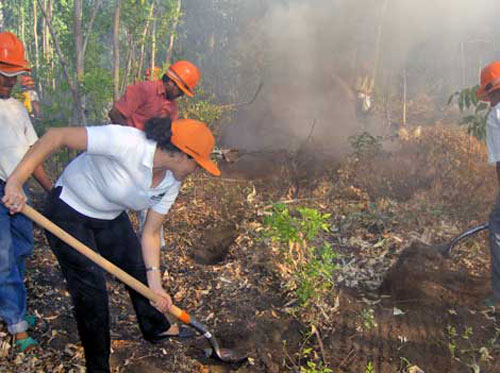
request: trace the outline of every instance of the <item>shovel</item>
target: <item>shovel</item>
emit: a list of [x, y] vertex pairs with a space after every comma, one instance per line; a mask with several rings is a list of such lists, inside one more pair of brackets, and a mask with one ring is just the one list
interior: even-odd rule
[[465, 238], [475, 234], [484, 230], [489, 229], [489, 223], [487, 222], [480, 225], [475, 226], [465, 231], [459, 235], [452, 239], [452, 240], [446, 248], [443, 254], [448, 257], [450, 257], [452, 251], [459, 241], [463, 240]]
[[[59, 227], [34, 209], [25, 204], [21, 212], [40, 226], [50, 232], [57, 237], [108, 272], [112, 274], [124, 283], [153, 302], [157, 301], [159, 297], [145, 285], [82, 243]], [[240, 356], [230, 349], [221, 348], [216, 338], [203, 324], [192, 317], [185, 311], [172, 304], [170, 308], [170, 313], [185, 324], [192, 327], [205, 337], [210, 344], [212, 348], [206, 353], [211, 357], [227, 363], [240, 363], [246, 360], [247, 356]]]

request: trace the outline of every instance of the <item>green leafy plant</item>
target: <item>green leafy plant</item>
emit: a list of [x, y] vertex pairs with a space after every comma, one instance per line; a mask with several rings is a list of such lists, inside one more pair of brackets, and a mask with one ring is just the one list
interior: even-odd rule
[[329, 243], [323, 243], [319, 248], [310, 243], [317, 237], [320, 232], [328, 232], [330, 228], [328, 219], [332, 216], [311, 208], [299, 207], [291, 211], [286, 205], [281, 203], [273, 206], [271, 213], [264, 220], [266, 228], [264, 235], [278, 243], [284, 262], [281, 267], [287, 279], [285, 286], [290, 290], [294, 291], [299, 301], [299, 305], [304, 307], [318, 300], [329, 293], [334, 286], [333, 279], [333, 274], [337, 267], [335, 261], [337, 254]]
[[185, 118], [196, 119], [211, 125], [222, 117], [223, 113], [228, 110], [221, 107], [213, 103], [215, 96], [206, 94], [200, 87], [196, 91], [196, 96], [192, 99], [186, 99], [180, 100], [180, 112]]
[[374, 328], [378, 325], [376, 321], [375, 322], [374, 310], [371, 308], [364, 308], [360, 313], [360, 317], [362, 321], [362, 326], [364, 330], [368, 331]]
[[466, 326], [462, 334], [462, 338], [466, 340], [470, 339], [471, 338], [473, 334], [473, 330], [472, 327]]
[[479, 87], [477, 84], [476, 86], [463, 89], [455, 92], [449, 97], [448, 104], [449, 106], [456, 98], [460, 112], [466, 112], [470, 113], [463, 117], [459, 124], [465, 125], [469, 134], [480, 140], [485, 140], [486, 136], [486, 123], [490, 108], [488, 103], [479, 101], [476, 94]]
[[299, 207], [298, 210], [301, 216], [301, 218], [298, 223], [299, 223], [299, 230], [303, 235], [306, 240], [312, 240], [320, 231], [329, 232], [329, 225], [328, 220], [332, 215], [328, 213], [324, 214], [315, 209], [307, 208], [303, 208]]
[[[310, 240], [314, 239], [321, 230], [327, 232], [329, 228], [328, 220], [332, 214], [323, 214], [315, 209], [298, 207], [293, 217], [286, 204], [278, 203], [273, 206], [272, 213], [265, 218], [264, 222], [268, 228], [267, 236], [273, 239], [284, 243], [293, 242], [298, 242], [303, 239]], [[298, 211], [298, 217], [296, 213]]]
[[324, 366], [322, 362], [317, 363], [312, 361], [307, 361], [306, 366], [307, 367], [301, 366], [300, 371], [302, 373], [333, 373], [333, 370], [325, 366]]
[[355, 155], [359, 157], [364, 157], [372, 155], [380, 152], [382, 148], [381, 137], [371, 135], [369, 132], [365, 131], [358, 135], [351, 136], [348, 138], [351, 146], [354, 150]]
[[311, 258], [304, 266], [303, 271], [299, 273], [298, 287], [296, 291], [299, 301], [301, 305], [306, 305], [310, 302], [318, 299], [323, 295], [328, 293], [334, 286], [333, 277], [334, 271], [338, 269], [338, 267], [334, 260], [337, 258], [337, 254], [332, 248], [330, 244], [327, 243], [316, 253], [314, 248], [309, 248]]
[[279, 203], [274, 205], [271, 215], [265, 217], [264, 222], [268, 228], [266, 234], [269, 237], [276, 241], [287, 243], [290, 241], [294, 242], [298, 242], [300, 237], [299, 234], [299, 228], [297, 225], [297, 219], [291, 216], [289, 210], [285, 204]]
[[113, 81], [111, 73], [108, 70], [100, 68], [93, 68], [86, 72], [84, 76], [84, 83], [82, 88], [82, 92], [86, 97], [86, 107], [88, 122], [91, 123], [104, 123], [108, 118], [109, 103], [113, 101]]
[[374, 367], [372, 361], [369, 361], [366, 366], [365, 371], [365, 373], [373, 373], [374, 371]]
[[449, 325], [447, 326], [448, 340], [448, 348], [452, 357], [454, 358], [456, 357], [457, 343], [456, 344], [457, 333], [456, 328], [453, 326]]
[[305, 348], [301, 351], [300, 358], [306, 360], [306, 366], [300, 366], [300, 373], [333, 373], [333, 371], [325, 365], [322, 361], [316, 362], [312, 359], [312, 348], [307, 347], [309, 348]]

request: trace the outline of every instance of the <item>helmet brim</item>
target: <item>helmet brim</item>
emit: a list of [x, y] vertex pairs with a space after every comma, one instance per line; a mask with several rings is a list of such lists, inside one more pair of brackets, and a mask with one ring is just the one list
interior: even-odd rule
[[202, 158], [193, 154], [192, 156], [195, 161], [203, 168], [208, 172], [213, 175], [216, 176], [220, 176], [221, 172], [217, 166], [211, 159], [207, 158]]
[[5, 76], [10, 77], [18, 76], [27, 72], [31, 71], [31, 70], [26, 63], [26, 65], [16, 65], [0, 62], [0, 73]]
[[167, 70], [165, 74], [173, 81], [176, 83], [177, 87], [189, 97], [194, 97], [195, 95], [193, 91], [183, 82], [174, 74], [169, 70]]
[[0, 69], [0, 74], [5, 76], [8, 77], [15, 77], [26, 73], [30, 70], [24, 70], [12, 72], [5, 71], [4, 69]]
[[477, 90], [476, 94], [477, 98], [481, 101], [489, 102], [491, 101], [489, 97], [489, 92], [492, 92], [500, 89], [500, 81], [497, 81], [499, 82], [495, 82], [487, 91], [484, 86], [483, 88], [482, 86]]

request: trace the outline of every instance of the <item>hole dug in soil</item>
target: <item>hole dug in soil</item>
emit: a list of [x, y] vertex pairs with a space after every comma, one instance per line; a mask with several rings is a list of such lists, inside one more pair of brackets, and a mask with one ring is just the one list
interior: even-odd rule
[[199, 243], [197, 243], [197, 247], [193, 248], [189, 254], [190, 256], [196, 263], [204, 265], [217, 265], [225, 260], [231, 246], [234, 242], [237, 236], [236, 226], [232, 223], [227, 223], [227, 224], [216, 226], [210, 229], [204, 231], [203, 235]]

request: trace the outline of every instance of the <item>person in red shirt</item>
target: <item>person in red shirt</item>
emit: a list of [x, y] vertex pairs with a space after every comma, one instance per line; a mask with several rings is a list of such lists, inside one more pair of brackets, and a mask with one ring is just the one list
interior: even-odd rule
[[[201, 74], [198, 68], [192, 63], [188, 61], [178, 61], [171, 65], [163, 76], [161, 80], [144, 81], [128, 86], [125, 93], [119, 100], [115, 102], [109, 114], [112, 123], [131, 126], [143, 131], [146, 122], [153, 117], [169, 117], [173, 121], [178, 120], [178, 108], [175, 100], [185, 94], [190, 97], [194, 97], [193, 90], [199, 82], [201, 78]], [[139, 221], [139, 229], [138, 233], [141, 237], [147, 214], [147, 209], [138, 212], [137, 217]], [[163, 227], [161, 227], [160, 238], [160, 245], [162, 248], [165, 244]]]
[[113, 107], [108, 114], [113, 124], [119, 124], [131, 126], [143, 130], [146, 122], [153, 117], [163, 117], [168, 116], [173, 120], [178, 120], [178, 109], [175, 100], [185, 94], [190, 97], [194, 96], [193, 90], [199, 82], [201, 77], [201, 73], [195, 65], [188, 61], [178, 61], [170, 66], [163, 76], [161, 80], [145, 81], [128, 86], [124, 95], [114, 103]]

